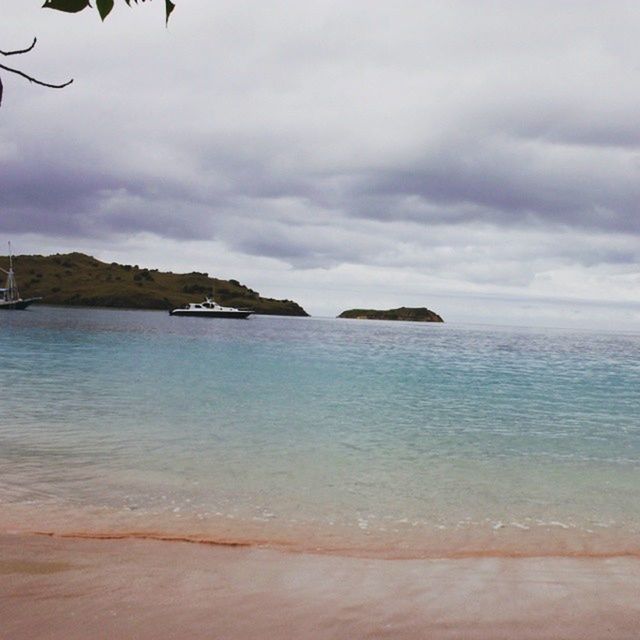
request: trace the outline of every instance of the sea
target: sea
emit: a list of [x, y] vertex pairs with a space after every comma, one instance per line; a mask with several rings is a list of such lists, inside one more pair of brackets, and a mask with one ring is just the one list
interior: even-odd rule
[[640, 332], [631, 332], [261, 316], [245, 320], [180, 318], [161, 312], [39, 306], [0, 315], [0, 533], [38, 533], [63, 536], [143, 537], [382, 558], [424, 558], [640, 555]]

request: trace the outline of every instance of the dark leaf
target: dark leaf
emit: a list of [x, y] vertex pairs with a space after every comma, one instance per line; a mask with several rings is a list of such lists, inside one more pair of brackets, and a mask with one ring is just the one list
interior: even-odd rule
[[99, 12], [100, 16], [103, 21], [111, 11], [114, 4], [114, 0], [96, 0], [96, 5]]
[[175, 7], [175, 4], [170, 0], [165, 0], [166, 12], [166, 22], [168, 25], [168, 21], [171, 14]]
[[50, 8], [55, 10], [73, 13], [81, 11], [90, 5], [89, 0], [46, 0], [42, 8]]

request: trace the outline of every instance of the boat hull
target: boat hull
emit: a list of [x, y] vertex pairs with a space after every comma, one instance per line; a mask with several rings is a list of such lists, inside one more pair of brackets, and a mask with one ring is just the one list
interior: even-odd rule
[[192, 317], [221, 318], [244, 319], [251, 315], [254, 311], [244, 311], [240, 310], [234, 311], [197, 310], [176, 309], [169, 312], [171, 316]]
[[0, 310], [24, 310], [33, 303], [41, 299], [42, 298], [30, 298], [28, 299], [21, 299], [13, 301], [0, 301]]

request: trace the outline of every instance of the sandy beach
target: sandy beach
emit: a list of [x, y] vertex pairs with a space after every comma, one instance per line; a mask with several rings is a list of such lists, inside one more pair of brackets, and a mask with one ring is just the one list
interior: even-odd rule
[[559, 558], [482, 558], [430, 560], [386, 560], [292, 553], [256, 548], [234, 548], [189, 543], [142, 540], [89, 540], [22, 535], [1, 535], [0, 540], [0, 602], [1, 638], [11, 640], [110, 638], [168, 639], [279, 638], [408, 638], [494, 640], [505, 638], [575, 640], [636, 639], [640, 628], [640, 559], [626, 557], [595, 559]]

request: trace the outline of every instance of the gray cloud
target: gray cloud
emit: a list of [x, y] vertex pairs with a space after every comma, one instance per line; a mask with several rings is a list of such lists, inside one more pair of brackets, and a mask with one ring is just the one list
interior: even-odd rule
[[106, 242], [145, 233], [162, 240], [213, 241], [225, 244], [230, 251], [277, 259], [295, 269], [333, 269], [342, 264], [424, 271], [469, 287], [485, 285], [526, 288], [561, 269], [637, 269], [640, 228], [640, 128], [636, 114], [640, 96], [640, 15], [632, 2], [535, 3], [471, 2], [371, 2], [267, 3], [195, 0], [179, 10], [167, 32], [153, 9], [119, 10], [102, 26], [89, 15], [61, 16], [9, 0], [0, 34], [0, 46], [7, 48], [37, 28], [40, 48], [28, 63], [50, 78], [73, 74], [77, 82], [65, 92], [48, 92], [7, 79], [0, 119], [0, 232]]
[[[554, 148], [545, 145], [533, 152], [515, 147], [508, 150], [495, 150], [478, 148], [482, 143], [470, 144], [436, 155], [410, 169], [393, 169], [373, 172], [362, 180], [358, 194], [366, 205], [359, 207], [362, 216], [375, 215], [392, 218], [407, 216], [415, 220], [423, 219], [428, 223], [463, 223], [470, 220], [481, 220], [499, 225], [508, 224], [527, 224], [533, 221], [545, 221], [552, 225], [562, 224], [609, 231], [616, 230], [638, 233], [640, 229], [639, 203], [640, 191], [634, 159], [612, 158], [609, 164], [606, 158], [578, 158], [573, 154], [566, 154], [566, 160], [554, 158]], [[416, 198], [407, 207], [406, 198]]]

